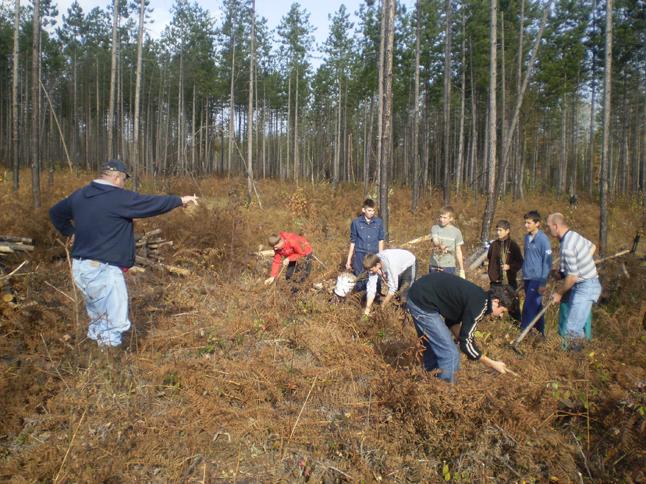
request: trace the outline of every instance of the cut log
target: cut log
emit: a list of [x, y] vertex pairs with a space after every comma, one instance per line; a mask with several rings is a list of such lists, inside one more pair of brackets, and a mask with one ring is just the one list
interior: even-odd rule
[[161, 229], [154, 229], [154, 230], [147, 232], [143, 234], [136, 235], [135, 238], [137, 241], [143, 239], [147, 239], [153, 236], [158, 235], [161, 233]]
[[22, 243], [31, 244], [33, 243], [33, 239], [25, 237], [21, 237], [8, 235], [0, 235], [0, 241], [14, 242], [18, 242]]
[[0, 240], [0, 247], [3, 247], [11, 249], [15, 251], [31, 251], [35, 250], [33, 245], [28, 245], [21, 243], [1, 242]]
[[136, 256], [135, 259], [136, 263], [145, 266], [153, 268], [156, 267], [160, 267], [166, 270], [171, 273], [183, 276], [188, 276], [192, 273], [187, 269], [162, 263], [163, 262], [155, 261], [140, 256]]

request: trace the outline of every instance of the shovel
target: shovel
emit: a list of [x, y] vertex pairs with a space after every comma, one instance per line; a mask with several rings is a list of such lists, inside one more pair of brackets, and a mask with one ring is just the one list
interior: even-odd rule
[[520, 343], [527, 335], [547, 310], [554, 302], [551, 297], [541, 310], [529, 324], [521, 333], [521, 334], [514, 339], [511, 343], [511, 347], [515, 352], [521, 356], [524, 355], [518, 347]]

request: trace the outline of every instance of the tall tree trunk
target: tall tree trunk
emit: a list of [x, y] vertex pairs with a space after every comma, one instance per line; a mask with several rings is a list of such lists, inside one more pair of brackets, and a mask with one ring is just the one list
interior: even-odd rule
[[420, 164], [419, 151], [419, 95], [420, 73], [421, 15], [421, 9], [420, 0], [416, 0], [416, 39], [415, 62], [415, 80], [413, 104], [413, 138], [412, 142], [413, 156], [412, 192], [411, 210], [414, 214], [417, 210], [417, 206], [419, 197], [419, 168]]
[[17, 192], [19, 188], [20, 174], [19, 133], [18, 91], [19, 67], [19, 47], [20, 25], [20, 0], [15, 0], [14, 32], [12, 62], [13, 60], [12, 77], [12, 159], [13, 181], [13, 191]]
[[253, 109], [254, 79], [255, 57], [255, 0], [252, 0], [252, 8], [251, 12], [252, 22], [250, 45], [249, 78], [248, 108], [247, 125], [247, 203], [250, 204], [253, 196]]
[[32, 67], [31, 71], [32, 79], [31, 92], [32, 102], [31, 151], [32, 191], [33, 203], [35, 208], [41, 207], [40, 180], [40, 139], [39, 86], [40, 78], [39, 74], [40, 54], [40, 0], [34, 0], [33, 7], [33, 18], [32, 23], [33, 27], [32, 44]]
[[140, 0], [139, 22], [138, 29], [137, 59], [136, 70], [135, 96], [134, 117], [133, 144], [133, 184], [136, 191], [139, 183], [140, 161], [139, 136], [140, 109], [141, 99], [140, 100], [141, 91], [143, 44], [145, 12], [145, 0]]
[[110, 159], [114, 157], [114, 144], [113, 140], [115, 100], [116, 90], [117, 59], [118, 37], [119, 13], [120, 0], [113, 0], [113, 13], [112, 34], [111, 57], [111, 68], [110, 81], [109, 102], [107, 119], [108, 143], [108, 158]]
[[[231, 66], [230, 91], [229, 102], [229, 120], [227, 161], [227, 177], [231, 177], [233, 151], [235, 140], [234, 96], [235, 66], [235, 38], [233, 34], [231, 36], [231, 49], [232, 53]], [[233, 25], [232, 27], [232, 33], [233, 31]]]
[[[596, 90], [597, 85], [596, 80], [596, 53], [593, 49], [592, 56], [591, 83], [591, 94], [590, 113], [589, 136], [587, 163], [586, 177], [585, 181], [588, 187], [588, 195], [592, 197], [593, 191], [593, 183], [594, 177], [593, 173], [594, 167], [594, 149], [595, 127], [595, 112]], [[594, 33], [596, 35], [596, 0], [593, 0], [592, 6]]]
[[337, 99], [337, 115], [335, 125], [335, 142], [334, 147], [333, 170], [333, 175], [332, 179], [333, 185], [336, 188], [339, 182], [340, 162], [341, 136], [341, 89], [340, 80], [337, 79], [338, 94]]
[[462, 55], [461, 64], [462, 68], [461, 79], [461, 97], [460, 112], [459, 127], [458, 150], [455, 179], [456, 177], [456, 190], [459, 196], [462, 186], [464, 159], [464, 141], [465, 121], [466, 75], [466, 17], [464, 11], [462, 13]]
[[[525, 0], [521, 0], [521, 7], [519, 27], [518, 57], [516, 79], [516, 96], [519, 97], [522, 87], [522, 68], [524, 53], [524, 33], [525, 11]], [[514, 201], [521, 197], [522, 188], [524, 179], [524, 169], [525, 161], [522, 157], [519, 164], [521, 168], [515, 173], [514, 180], [514, 189], [513, 193]], [[517, 124], [515, 131], [510, 133], [511, 136], [514, 136], [514, 140], [516, 144], [517, 152], [521, 143], [520, 128]], [[521, 156], [525, 152], [524, 147]]]
[[392, 161], [392, 74], [394, 35], [395, 0], [384, 0], [384, 14], [386, 21], [386, 38], [384, 42], [384, 72], [383, 76], [384, 84], [383, 121], [383, 135], [380, 178], [380, 188], [379, 192], [380, 204], [380, 215], [383, 221], [385, 234], [385, 241], [389, 240], [388, 174], [389, 170], [389, 165]]
[[606, 7], [606, 26], [605, 49], [604, 84], [603, 136], [600, 183], [600, 219], [599, 236], [600, 256], [605, 256], [607, 249], [608, 209], [609, 154], [610, 121], [611, 115], [611, 91], [612, 69], [612, 41], [613, 21], [612, 16], [613, 4], [613, 0], [607, 0]]
[[[382, 150], [384, 98], [384, 74], [386, 22], [386, 11], [387, 7], [386, 3], [390, 0], [382, 0], [381, 23], [380, 48], [379, 52], [378, 73], [378, 88], [377, 131], [377, 154], [376, 165], [376, 183], [381, 186]], [[383, 210], [383, 206], [379, 209]]]
[[299, 117], [299, 67], [297, 64], [296, 69], [295, 94], [294, 124], [294, 146], [293, 150], [294, 158], [294, 180], [298, 186], [300, 171], [300, 164], [299, 141], [299, 133], [298, 129]]
[[[516, 100], [514, 112], [511, 123], [509, 127], [509, 131], [511, 134], [515, 130], [519, 120], [520, 112], [524, 97], [529, 81], [532, 77], [541, 40], [545, 27], [548, 13], [550, 9], [552, 1], [550, 0], [544, 8], [541, 24], [533, 45], [526, 73], [522, 83], [521, 89]], [[505, 164], [511, 145], [511, 137], [507, 135], [503, 149], [501, 162]]]
[[451, 136], [451, 117], [450, 113], [451, 107], [451, 13], [452, 11], [451, 0], [445, 0], [445, 39], [444, 62], [443, 110], [443, 145], [444, 149], [443, 172], [443, 202], [446, 207], [450, 202], [450, 185], [449, 178], [450, 174], [451, 148], [450, 142]]
[[495, 205], [496, 161], [497, 131], [496, 127], [497, 113], [496, 108], [497, 64], [497, 11], [498, 9], [497, 0], [490, 0], [490, 62], [489, 85], [488, 133], [488, 146], [487, 181], [486, 206], [483, 215], [482, 227], [480, 236], [480, 240], [484, 243], [488, 240], [490, 229], [495, 213]]

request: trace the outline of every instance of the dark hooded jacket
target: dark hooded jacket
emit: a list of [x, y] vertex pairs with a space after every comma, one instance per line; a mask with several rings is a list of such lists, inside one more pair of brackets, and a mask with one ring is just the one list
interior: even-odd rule
[[57, 230], [66, 236], [74, 235], [74, 242], [72, 250], [72, 257], [80, 259], [91, 259], [124, 268], [133, 266], [135, 261], [135, 245], [133, 219], [149, 217], [162, 214], [182, 205], [181, 197], [175, 196], [165, 196], [143, 195], [116, 186], [93, 181], [56, 204], [49, 211], [50, 219]]

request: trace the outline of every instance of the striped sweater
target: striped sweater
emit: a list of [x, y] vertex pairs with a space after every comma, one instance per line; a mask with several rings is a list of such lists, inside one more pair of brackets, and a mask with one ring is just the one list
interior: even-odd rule
[[577, 277], [577, 282], [597, 278], [598, 274], [596, 268], [592, 255], [592, 250], [593, 244], [588, 240], [576, 232], [568, 230], [560, 240], [560, 253], [561, 257], [560, 264], [560, 272], [566, 276], [572, 275]]
[[460, 349], [470, 360], [478, 360], [482, 355], [475, 342], [475, 335], [476, 327], [483, 317], [491, 312], [491, 305], [490, 300], [486, 293], [478, 286], [457, 276], [443, 272], [432, 272], [414, 282], [408, 293], [409, 300], [424, 311], [440, 313], [448, 327], [462, 323], [459, 338]]

